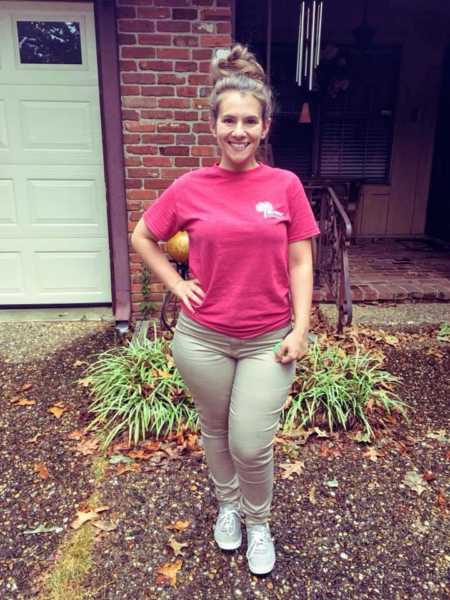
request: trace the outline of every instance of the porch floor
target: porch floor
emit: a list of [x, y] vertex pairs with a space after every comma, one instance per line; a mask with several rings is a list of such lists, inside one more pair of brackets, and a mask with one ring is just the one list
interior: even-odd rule
[[[349, 256], [352, 297], [354, 302], [375, 301], [450, 301], [450, 245], [433, 239], [385, 239], [355, 239], [350, 248]], [[334, 301], [323, 288], [314, 291], [314, 300], [319, 301]]]

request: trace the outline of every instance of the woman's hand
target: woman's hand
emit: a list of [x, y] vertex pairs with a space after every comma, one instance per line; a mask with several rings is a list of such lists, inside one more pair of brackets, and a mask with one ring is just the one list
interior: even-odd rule
[[276, 361], [286, 365], [291, 362], [302, 358], [308, 352], [308, 343], [307, 334], [299, 334], [292, 330], [282, 341], [275, 354]]
[[200, 306], [203, 302], [205, 295], [205, 293], [200, 286], [198, 279], [193, 279], [187, 280], [181, 279], [173, 286], [172, 291], [183, 303], [191, 312], [196, 312], [191, 303], [195, 303]]

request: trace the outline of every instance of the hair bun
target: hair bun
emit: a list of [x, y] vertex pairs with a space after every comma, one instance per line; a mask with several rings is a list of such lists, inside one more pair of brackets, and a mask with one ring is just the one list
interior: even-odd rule
[[265, 83], [265, 74], [263, 69], [256, 59], [255, 55], [249, 51], [247, 47], [240, 44], [235, 44], [229, 51], [225, 57], [217, 57], [212, 60], [211, 67], [211, 76], [213, 86], [220, 79], [232, 75], [241, 75]]

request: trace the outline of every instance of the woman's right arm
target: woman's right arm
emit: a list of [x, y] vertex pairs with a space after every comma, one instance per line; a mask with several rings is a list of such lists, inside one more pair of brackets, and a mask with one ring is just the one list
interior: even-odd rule
[[196, 312], [191, 303], [192, 302], [200, 305], [205, 294], [196, 279], [190, 280], [184, 280], [170, 263], [167, 257], [162, 251], [158, 244], [157, 240], [153, 237], [142, 217], [137, 224], [131, 238], [131, 242], [133, 247], [140, 255], [147, 266], [165, 285], [172, 292], [193, 312]]

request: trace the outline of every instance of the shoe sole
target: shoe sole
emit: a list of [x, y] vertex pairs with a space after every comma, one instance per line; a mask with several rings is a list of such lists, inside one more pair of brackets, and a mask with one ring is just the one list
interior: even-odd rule
[[237, 542], [231, 543], [221, 543], [215, 538], [214, 538], [216, 542], [220, 549], [225, 550], [235, 550], [239, 548], [241, 546], [242, 542], [242, 536]]

